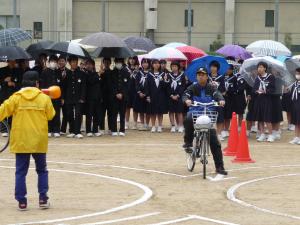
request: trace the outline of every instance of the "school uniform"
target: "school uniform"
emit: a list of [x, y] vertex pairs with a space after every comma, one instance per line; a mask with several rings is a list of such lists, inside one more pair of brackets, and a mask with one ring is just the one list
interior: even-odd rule
[[98, 133], [98, 130], [100, 122], [100, 118], [102, 119], [101, 113], [103, 105], [102, 83], [102, 79], [97, 72], [91, 71], [87, 73], [87, 91], [86, 104], [87, 108], [86, 121], [86, 133]]
[[136, 76], [139, 71], [135, 70], [135, 68], [130, 68], [126, 66], [125, 68], [129, 71], [128, 72], [130, 75], [128, 82], [128, 98], [126, 106], [126, 108], [133, 108], [134, 104], [134, 102], [136, 95], [136, 80], [135, 82]]
[[[111, 103], [113, 108], [112, 109], [112, 124], [111, 131], [113, 132], [117, 132], [117, 118], [119, 114], [120, 120], [120, 127], [119, 132], [125, 133], [125, 120], [126, 106], [128, 99], [128, 88], [130, 76], [130, 74], [126, 67], [121, 67], [123, 68], [119, 70], [115, 68], [112, 72], [113, 82], [113, 100]], [[116, 95], [118, 94], [122, 94], [122, 99], [117, 99]]]
[[[20, 90], [22, 82], [22, 73], [21, 69], [17, 68], [9, 68], [7, 65], [6, 67], [0, 68], [0, 103], [2, 103], [7, 99], [14, 93], [19, 90]], [[8, 86], [8, 82], [7, 82], [4, 80], [8, 77], [10, 77], [12, 82], [16, 85], [14, 86]]]
[[70, 125], [70, 132], [76, 135], [80, 133], [82, 114], [82, 105], [84, 101], [85, 103], [86, 97], [86, 77], [84, 73], [78, 68], [73, 71], [69, 69], [66, 73], [66, 76], [63, 83], [63, 95], [64, 103], [66, 106], [67, 121], [68, 121]]
[[[54, 69], [55, 70], [48, 68], [44, 70], [43, 71], [40, 76], [40, 88], [42, 89], [46, 89], [50, 87], [55, 85], [60, 87], [61, 89], [62, 87], [62, 76], [60, 72], [58, 70]], [[60, 120], [61, 102], [61, 98], [57, 99], [52, 99], [52, 103], [55, 110], [55, 114], [54, 118], [50, 121], [49, 120], [48, 129], [48, 133], [60, 133]]]
[[235, 97], [237, 94], [237, 80], [236, 76], [232, 74], [231, 76], [225, 76], [224, 81], [225, 81], [225, 85], [226, 93], [224, 97], [226, 103], [224, 107], [224, 118], [227, 119], [231, 119], [232, 117], [232, 113], [235, 112]]
[[[183, 94], [186, 88], [185, 77], [183, 72], [180, 73], [176, 75], [173, 73], [169, 73], [168, 76], [169, 84], [168, 88], [168, 92], [169, 102], [168, 100], [169, 108], [169, 112], [176, 113], [183, 113], [184, 111], [184, 105], [182, 101], [181, 100]], [[171, 98], [171, 96], [178, 96], [178, 98], [176, 101]]]
[[291, 109], [292, 101], [290, 92], [286, 93], [285, 92], [282, 96], [282, 111], [289, 112], [291, 112]]
[[142, 99], [140, 96], [140, 93], [147, 95], [146, 94], [145, 86], [147, 77], [149, 72], [146, 72], [142, 70], [140, 70], [137, 74], [135, 78], [135, 95], [133, 108], [134, 112], [141, 113], [146, 113], [147, 104], [146, 100], [146, 96], [145, 95]]
[[271, 96], [272, 106], [272, 123], [279, 123], [283, 121], [282, 107], [282, 103], [281, 96], [280, 94], [274, 94]]
[[168, 113], [168, 103], [167, 92], [168, 82], [164, 80], [167, 76], [168, 75], [163, 72], [154, 73], [152, 70], [151, 73], [150, 71], [146, 80], [146, 94], [149, 99], [150, 97], [150, 102], [151, 103], [147, 102], [147, 114], [152, 114], [150, 115], [157, 114], [164, 114]]
[[[218, 75], [214, 77], [211, 76], [211, 73], [209, 76], [209, 82], [211, 83], [215, 82], [216, 84], [215, 88], [222, 93], [222, 94], [226, 92], [225, 84], [225, 80], [223, 75]], [[223, 123], [224, 121], [224, 107], [218, 107], [217, 112], [218, 110], [218, 114], [217, 123]], [[226, 105], [226, 102], [225, 103]]]
[[292, 86], [291, 91], [291, 99], [292, 103], [291, 108], [291, 124], [298, 125], [300, 125], [300, 81], [296, 81]]
[[[253, 94], [255, 95], [255, 99], [253, 109], [253, 121], [263, 122], [267, 122], [271, 123], [272, 121], [272, 109], [273, 111], [272, 102], [272, 94], [274, 94], [275, 88], [275, 77], [271, 74], [267, 74], [262, 77], [258, 76], [256, 77], [253, 89]], [[258, 94], [257, 91], [263, 91], [266, 92], [262, 94]]]
[[236, 75], [237, 79], [237, 87], [236, 91], [235, 100], [234, 109], [237, 115], [242, 115], [246, 112], [245, 111], [247, 104], [246, 100], [245, 91], [246, 87], [248, 86], [246, 81], [239, 75], [241, 74], [238, 74]]
[[[67, 125], [68, 121], [67, 123], [67, 119], [66, 106], [64, 103], [61, 108], [62, 110], [62, 118], [60, 131], [63, 133], [66, 133]], [[66, 77], [66, 74], [68, 70], [69, 69], [65, 68], [63, 69], [59, 69], [57, 70], [60, 75], [62, 79], [62, 84], [63, 84]], [[63, 93], [63, 87], [62, 85], [62, 90], [61, 90]]]

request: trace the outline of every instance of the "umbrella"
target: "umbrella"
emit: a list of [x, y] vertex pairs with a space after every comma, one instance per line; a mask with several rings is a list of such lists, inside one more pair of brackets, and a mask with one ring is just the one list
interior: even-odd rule
[[276, 86], [275, 90], [276, 94], [281, 94], [282, 92], [282, 87], [283, 85], [288, 86], [294, 82], [294, 78], [288, 71], [284, 63], [281, 62], [269, 56], [264, 56], [266, 57], [260, 57], [252, 58], [245, 60], [240, 70], [241, 75], [246, 81], [249, 85], [253, 87], [255, 80], [257, 76], [257, 64], [262, 61], [268, 64], [268, 69], [267, 73], [270, 73], [274, 75], [276, 79]]
[[295, 55], [291, 58], [296, 59], [300, 59], [300, 55]]
[[210, 65], [213, 61], [217, 61], [220, 65], [220, 68], [218, 72], [220, 75], [224, 75], [227, 71], [229, 67], [229, 65], [224, 57], [207, 55], [197, 59], [193, 60], [191, 64], [188, 66], [186, 71], [185, 72], [190, 81], [195, 82], [196, 80], [196, 74], [197, 70], [201, 67], [205, 67], [210, 73]]
[[49, 52], [51, 52], [55, 54], [59, 54], [74, 55], [80, 57], [86, 58], [90, 57], [90, 56], [87, 51], [78, 44], [70, 42], [58, 42], [56, 43], [55, 43], [46, 48]]
[[279, 61], [284, 63], [284, 62], [291, 57], [287, 56], [277, 56], [276, 59], [279, 60]]
[[71, 40], [70, 42], [78, 44], [86, 50], [90, 52], [90, 51], [94, 51], [97, 47], [92, 46], [88, 45], [81, 44], [80, 41], [83, 39], [73, 39], [75, 40]]
[[98, 57], [111, 58], [111, 57], [118, 58], [126, 58], [131, 57], [136, 55], [132, 50], [126, 47], [120, 47], [112, 48], [114, 47], [110, 47], [108, 48], [98, 48], [92, 53], [90, 54], [94, 57]]
[[87, 36], [82, 39], [79, 43], [81, 44], [93, 46], [98, 47], [126, 47], [126, 45], [124, 41], [122, 41], [122, 39], [115, 35], [110, 33], [102, 32], [98, 32], [100, 33], [94, 33]]
[[27, 32], [19, 28], [10, 28], [6, 29], [0, 30], [0, 46], [15, 46], [20, 42], [27, 40], [32, 39], [32, 36]]
[[250, 53], [246, 51], [247, 50], [241, 47], [242, 46], [229, 44], [227, 45], [226, 45], [217, 50], [216, 53], [223, 55], [227, 57], [229, 56], [233, 57], [237, 59], [242, 59], [244, 60], [252, 57]]
[[29, 45], [26, 49], [27, 52], [30, 53], [31, 56], [36, 59], [38, 58], [39, 54], [43, 53], [47, 54], [48, 53], [46, 49], [48, 47], [55, 42], [51, 41], [40, 41], [40, 42]]
[[4, 47], [0, 47], [0, 61], [14, 60], [19, 59], [31, 59], [31, 56], [23, 49], [17, 46], [2, 46]]
[[153, 50], [147, 54], [146, 58], [152, 59], [156, 59], [175, 60], [187, 60], [186, 56], [180, 51], [174, 48], [168, 47], [161, 47]]
[[124, 39], [123, 40], [129, 48], [133, 49], [133, 51], [138, 52], [145, 52], [143, 53], [149, 52], [154, 49], [156, 48], [156, 47], [152, 40], [149, 39], [145, 37], [140, 37], [130, 36]]
[[179, 42], [171, 42], [167, 44], [162, 47], [168, 47], [175, 48], [180, 47], [187, 46], [187, 44]]
[[195, 59], [206, 55], [206, 54], [203, 50], [196, 48], [192, 46], [181, 46], [183, 47], [179, 47], [175, 48], [177, 49], [183, 53], [187, 58], [188, 60], [188, 64], [192, 62], [191, 61]]
[[256, 41], [248, 45], [246, 48], [247, 51], [252, 53], [256, 56], [272, 56], [274, 57], [283, 55], [284, 56], [289, 56], [291, 55], [291, 51], [284, 45], [282, 43], [270, 40], [258, 40], [260, 41]]
[[294, 76], [295, 74], [295, 70], [298, 68], [300, 68], [300, 59], [289, 59], [285, 61], [286, 66], [290, 74]]

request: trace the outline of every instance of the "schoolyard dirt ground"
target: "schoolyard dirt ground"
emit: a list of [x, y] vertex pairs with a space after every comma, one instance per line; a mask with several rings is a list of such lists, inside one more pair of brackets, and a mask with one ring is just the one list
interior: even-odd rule
[[[182, 143], [182, 134], [171, 134], [166, 127], [162, 134], [128, 130], [126, 137], [113, 137], [106, 135], [98, 138], [68, 139], [64, 137], [57, 139], [51, 138], [49, 144], [48, 164], [50, 184], [49, 194], [51, 205], [49, 210], [38, 210], [37, 177], [34, 169], [29, 171], [27, 180], [28, 186], [28, 198], [29, 210], [25, 212], [17, 211], [17, 204], [14, 198], [14, 156], [7, 151], [0, 155], [0, 224], [144, 224], [230, 224], [257, 225], [300, 224], [300, 147], [288, 144], [294, 133], [283, 130], [282, 140], [274, 143], [256, 143], [254, 134], [249, 138], [251, 157], [257, 162], [250, 164], [232, 164], [232, 157], [224, 157], [226, 169], [230, 172], [227, 178], [217, 181], [203, 180], [200, 174], [202, 170], [199, 161], [193, 173], [188, 172], [186, 168], [186, 157], [181, 147]], [[212, 157], [210, 156], [208, 165], [211, 178], [215, 177]], [[222, 142], [222, 146], [226, 147], [226, 142]], [[34, 168], [33, 161], [30, 168]]]

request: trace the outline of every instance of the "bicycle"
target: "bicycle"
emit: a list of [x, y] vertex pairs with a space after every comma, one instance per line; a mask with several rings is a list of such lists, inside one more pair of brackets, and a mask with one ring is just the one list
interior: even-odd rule
[[194, 142], [192, 151], [190, 153], [186, 153], [187, 155], [187, 169], [191, 172], [193, 171], [198, 157], [203, 166], [203, 179], [206, 179], [206, 165], [208, 164], [209, 148], [209, 139], [210, 129], [212, 129], [217, 120], [218, 114], [215, 108], [218, 104], [213, 101], [209, 103], [194, 102], [190, 107], [195, 107], [200, 108], [201, 106], [204, 110], [198, 110], [192, 111], [192, 115], [194, 127]]
[[10, 131], [9, 126], [7, 120], [2, 120], [4, 121], [0, 122], [0, 153], [4, 151], [8, 146], [9, 144], [10, 135]]

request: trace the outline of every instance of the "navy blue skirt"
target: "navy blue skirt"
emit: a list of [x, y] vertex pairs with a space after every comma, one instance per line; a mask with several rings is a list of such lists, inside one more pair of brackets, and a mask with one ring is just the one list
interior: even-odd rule
[[280, 96], [276, 95], [275, 95], [273, 96], [272, 97], [272, 123], [278, 123], [283, 121], [282, 108], [282, 102]]
[[134, 112], [141, 113], [146, 113], [147, 111], [147, 106], [146, 97], [142, 98], [139, 98], [141, 97], [137, 94], [136, 93], [133, 105], [133, 108]]
[[261, 95], [257, 95], [254, 102], [253, 109], [253, 116], [252, 121], [265, 122], [271, 123], [272, 121], [272, 96], [263, 94]]
[[235, 111], [237, 115], [241, 115], [244, 114], [245, 110], [247, 105], [246, 100], [244, 93], [240, 94], [238, 94], [234, 96], [234, 113]]
[[298, 100], [296, 100], [292, 101], [291, 110], [291, 123], [295, 125], [300, 125], [300, 99], [298, 96]]
[[170, 98], [169, 101], [169, 112], [176, 113], [184, 113], [184, 105], [180, 97], [178, 100], [179, 101], [174, 101], [174, 100]]
[[290, 93], [285, 93], [284, 95], [283, 93], [282, 100], [282, 110], [286, 112], [291, 112], [291, 110], [292, 102]]

